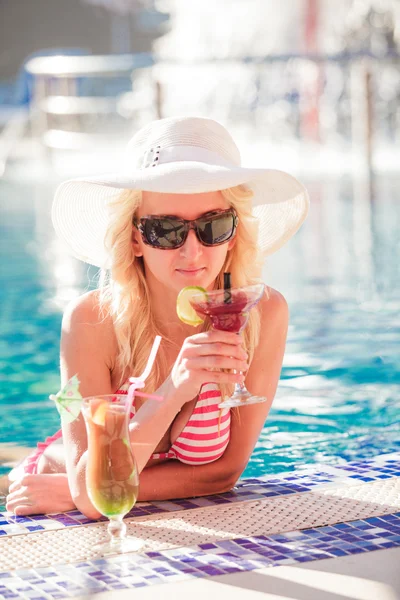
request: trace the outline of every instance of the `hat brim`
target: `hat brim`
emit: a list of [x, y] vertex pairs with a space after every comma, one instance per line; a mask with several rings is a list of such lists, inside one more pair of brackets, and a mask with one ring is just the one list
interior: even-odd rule
[[254, 169], [242, 167], [226, 167], [197, 162], [181, 162], [167, 163], [134, 171], [128, 175], [119, 175], [113, 174], [69, 180], [61, 184], [56, 191], [52, 209], [52, 220], [57, 234], [66, 244], [72, 255], [85, 262], [104, 268], [108, 267], [108, 257], [103, 243], [109, 220], [108, 205], [122, 190], [126, 189], [165, 193], [186, 194], [202, 193], [221, 190], [245, 184], [253, 190], [253, 213], [260, 220], [259, 237], [260, 250], [266, 255], [276, 252], [296, 232], [303, 222], [308, 212], [309, 200], [306, 188], [294, 177], [282, 171], [267, 169]]

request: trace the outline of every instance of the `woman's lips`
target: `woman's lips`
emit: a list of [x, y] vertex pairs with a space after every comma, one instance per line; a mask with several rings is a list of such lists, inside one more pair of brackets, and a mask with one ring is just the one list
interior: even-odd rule
[[203, 272], [205, 270], [204, 266], [199, 268], [180, 269], [176, 269], [177, 272], [183, 275], [190, 276], [194, 276]]

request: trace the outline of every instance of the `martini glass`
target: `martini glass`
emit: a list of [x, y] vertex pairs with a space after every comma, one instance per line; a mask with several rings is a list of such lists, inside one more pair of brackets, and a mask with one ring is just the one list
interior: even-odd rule
[[86, 483], [88, 495], [93, 505], [101, 514], [109, 519], [108, 532], [108, 541], [97, 544], [94, 548], [100, 555], [115, 554], [136, 551], [142, 547], [144, 542], [137, 538], [126, 536], [126, 526], [123, 520], [124, 516], [133, 508], [137, 500], [139, 488], [139, 479], [137, 467], [130, 443], [128, 428], [131, 402], [127, 395], [102, 395], [84, 398], [82, 404], [82, 411], [86, 425], [88, 441], [88, 457], [86, 471]]
[[[198, 294], [194, 294], [190, 299], [190, 303], [199, 316], [202, 318], [208, 317], [211, 321], [212, 325], [214, 329], [232, 332], [239, 334], [247, 324], [249, 316], [249, 311], [260, 301], [265, 289], [265, 285], [261, 283], [249, 286], [237, 288], [231, 288], [227, 290], [218, 290], [207, 292], [206, 299], [204, 293]], [[241, 384], [237, 383], [232, 396], [223, 400], [219, 405], [220, 408], [227, 408], [263, 402], [267, 401], [267, 397], [253, 395], [248, 391], [244, 383]]]

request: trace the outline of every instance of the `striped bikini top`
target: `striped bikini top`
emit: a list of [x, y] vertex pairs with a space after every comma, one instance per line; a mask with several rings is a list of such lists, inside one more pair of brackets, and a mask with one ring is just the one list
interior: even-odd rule
[[[218, 409], [218, 405], [221, 399], [221, 394], [217, 385], [212, 383], [203, 384], [193, 412], [181, 433], [172, 445], [168, 452], [152, 454], [153, 459], [176, 459], [183, 463], [193, 465], [200, 465], [210, 463], [221, 457], [226, 449], [230, 438], [230, 427], [231, 417], [229, 408]], [[128, 382], [119, 389], [117, 393], [127, 393], [130, 384]], [[135, 416], [135, 407], [132, 406], [131, 419]]]

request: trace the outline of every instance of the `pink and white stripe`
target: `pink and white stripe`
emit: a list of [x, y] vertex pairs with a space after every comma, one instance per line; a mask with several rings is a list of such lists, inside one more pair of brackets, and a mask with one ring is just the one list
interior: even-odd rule
[[176, 459], [185, 464], [199, 465], [213, 462], [222, 456], [229, 442], [230, 436], [230, 409], [218, 409], [221, 398], [221, 393], [215, 384], [209, 383], [203, 386], [192, 414], [182, 432], [174, 442], [168, 452], [162, 453], [156, 453], [151, 456], [155, 459]]

